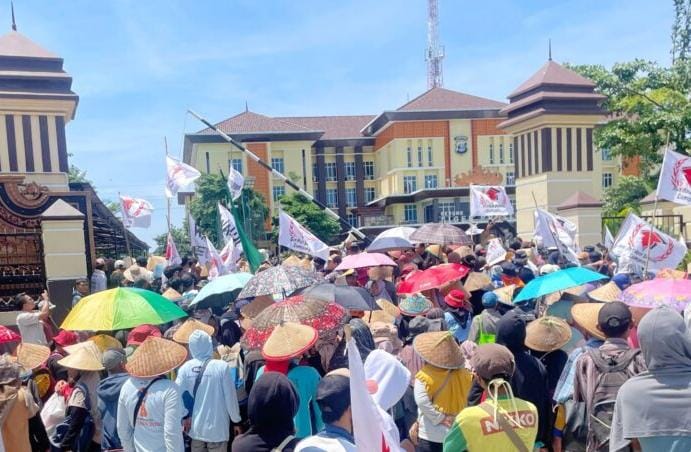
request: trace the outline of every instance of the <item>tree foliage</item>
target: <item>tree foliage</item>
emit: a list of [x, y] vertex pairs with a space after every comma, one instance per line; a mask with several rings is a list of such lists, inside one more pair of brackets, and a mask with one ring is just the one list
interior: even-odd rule
[[315, 204], [302, 195], [297, 192], [293, 192], [280, 198], [281, 208], [293, 218], [312, 232], [316, 236], [325, 243], [330, 244], [335, 240], [341, 229], [338, 221], [329, 215]]
[[[190, 241], [187, 226], [179, 227], [172, 226], [171, 231], [177, 250], [180, 256], [191, 255]], [[165, 253], [168, 233], [166, 232], [154, 237], [154, 240], [157, 246], [154, 251], [155, 255], [163, 256]]]
[[679, 60], [684, 60], [691, 56], [691, 0], [674, 0], [675, 14], [675, 20], [673, 24], [671, 37], [672, 39], [672, 47], [671, 54], [673, 63]]
[[652, 188], [644, 178], [631, 176], [623, 176], [619, 179], [617, 184], [606, 189], [603, 196], [603, 216], [624, 216], [630, 211], [636, 213], [640, 213], [640, 200], [646, 196]]
[[70, 163], [68, 173], [68, 182], [73, 183], [89, 183], [93, 188], [93, 182], [87, 178], [87, 170], [82, 170], [73, 164]]

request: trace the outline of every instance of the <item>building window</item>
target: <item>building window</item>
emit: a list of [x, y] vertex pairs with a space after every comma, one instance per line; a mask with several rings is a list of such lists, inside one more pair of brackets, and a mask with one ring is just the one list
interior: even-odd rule
[[404, 176], [403, 180], [404, 184], [404, 193], [408, 194], [409, 193], [415, 192], [417, 189], [417, 181], [416, 176]]
[[274, 202], [278, 202], [279, 201], [281, 197], [285, 195], [285, 187], [282, 185], [272, 186], [272, 198]]
[[404, 207], [404, 219], [405, 223], [417, 223], [417, 205], [413, 204], [406, 204]]
[[243, 173], [242, 164], [242, 159], [231, 159], [229, 162], [229, 167], [242, 174]]
[[489, 146], [489, 162], [492, 166], [495, 162], [494, 149], [494, 144], [493, 140], [491, 140]]
[[352, 213], [348, 213], [347, 216], [347, 220], [350, 225], [354, 227], [359, 227], [358, 217], [357, 214]]
[[336, 179], [337, 172], [336, 171], [336, 163], [334, 162], [330, 162], [325, 164], [326, 172], [326, 180], [329, 181], [335, 181]]
[[438, 176], [436, 175], [425, 175], [425, 188], [437, 188], [438, 186]]
[[605, 161], [611, 161], [612, 159], [612, 157], [611, 150], [607, 148], [602, 148], [601, 151], [602, 160]]
[[365, 202], [368, 203], [374, 201], [375, 197], [375, 188], [371, 187], [365, 187], [364, 192], [365, 198]]
[[364, 176], [365, 180], [373, 180], [374, 178], [374, 162], [372, 161], [365, 161], [364, 164]]
[[434, 163], [433, 160], [433, 156], [432, 141], [430, 140], [429, 139], [427, 147], [428, 165], [430, 167], [432, 167]]
[[313, 163], [312, 168], [312, 178], [313, 182], [318, 182], [319, 180], [319, 171], [317, 163]]
[[613, 174], [611, 173], [603, 173], [602, 176], [602, 184], [603, 188], [607, 188], [612, 186], [613, 182]]
[[345, 162], [344, 167], [345, 165], [345, 179], [348, 180], [355, 180], [356, 174], [355, 162]]
[[326, 192], [326, 203], [328, 207], [333, 208], [337, 207], [338, 203], [338, 196], [337, 189], [327, 189]]
[[407, 167], [412, 167], [412, 159], [413, 161], [412, 152], [412, 145], [409, 140], [407, 148]]
[[271, 164], [272, 168], [282, 174], [284, 173], [284, 159], [282, 158], [272, 158], [271, 160]]
[[513, 172], [507, 172], [506, 175], [506, 185], [515, 185], [515, 173]]
[[500, 164], [504, 164], [505, 159], [504, 158], [504, 147], [503, 142], [500, 142], [499, 145], [499, 162]]
[[418, 166], [421, 167], [423, 166], [423, 152], [422, 143], [419, 139], [417, 145], [417, 150]]
[[514, 154], [513, 143], [509, 142], [508, 146], [509, 158], [509, 163], [513, 164], [514, 162]]
[[347, 188], [345, 189], [346, 199], [346, 206], [349, 207], [355, 207], [357, 204], [356, 189], [354, 188]]

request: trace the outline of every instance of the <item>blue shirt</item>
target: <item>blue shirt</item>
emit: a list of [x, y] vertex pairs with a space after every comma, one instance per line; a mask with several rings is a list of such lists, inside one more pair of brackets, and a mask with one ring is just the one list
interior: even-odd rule
[[457, 322], [455, 317], [449, 312], [444, 312], [444, 318], [448, 326], [448, 330], [453, 334], [455, 338], [459, 343], [464, 341], [468, 339], [473, 317], [472, 314], [468, 313], [468, 317], [465, 328]]
[[555, 390], [553, 398], [555, 402], [562, 404], [573, 398], [574, 390], [575, 369], [576, 370], [575, 364], [579, 357], [589, 348], [597, 349], [605, 342], [596, 338], [590, 338], [587, 341], [585, 346], [577, 348], [571, 352], [565, 365]]

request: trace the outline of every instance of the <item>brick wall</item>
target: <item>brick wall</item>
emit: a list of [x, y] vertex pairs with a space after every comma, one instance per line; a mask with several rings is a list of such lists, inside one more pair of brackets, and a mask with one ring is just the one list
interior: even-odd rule
[[375, 144], [375, 150], [379, 149], [394, 139], [403, 138], [436, 137], [446, 137], [448, 141], [448, 121], [407, 121], [405, 122], [398, 122], [392, 124], [376, 137]]
[[[264, 197], [268, 206], [272, 206], [272, 198], [270, 188], [270, 179], [271, 173], [252, 160], [247, 158], [247, 167], [248, 175], [255, 178], [254, 190], [262, 194]], [[262, 160], [268, 163], [269, 161], [267, 143], [244, 143], [247, 148]], [[270, 214], [267, 219], [265, 227], [268, 229], [270, 228]]]

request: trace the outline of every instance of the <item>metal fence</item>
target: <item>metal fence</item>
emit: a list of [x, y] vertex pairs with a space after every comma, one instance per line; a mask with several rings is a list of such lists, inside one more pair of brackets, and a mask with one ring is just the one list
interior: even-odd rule
[[[681, 236], [685, 241], [687, 240], [685, 228], [684, 226], [683, 215], [657, 215], [653, 218], [652, 216], [639, 216], [644, 220], [658, 229], [675, 238], [679, 238]], [[626, 217], [619, 216], [615, 217], [602, 217], [603, 232], [606, 225], [610, 231], [615, 237]]]

